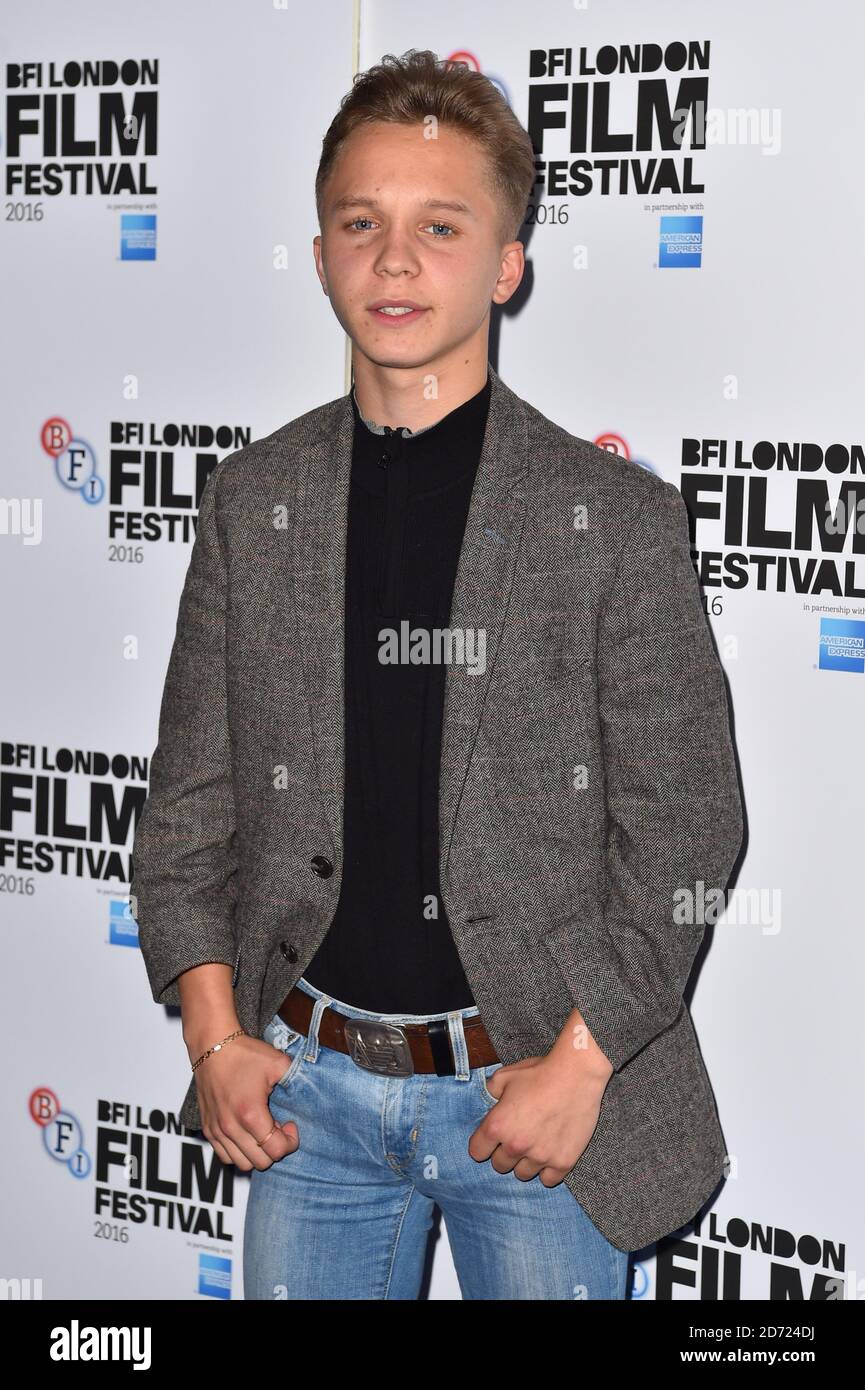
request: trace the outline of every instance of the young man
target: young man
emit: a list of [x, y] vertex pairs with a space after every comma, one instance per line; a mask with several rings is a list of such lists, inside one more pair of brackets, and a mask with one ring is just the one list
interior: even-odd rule
[[317, 274], [353, 347], [354, 389], [219, 462], [205, 489], [165, 687], [148, 799], [135, 837], [133, 897], [153, 999], [180, 1006], [193, 1074], [179, 1115], [251, 1178], [243, 1253], [247, 1298], [417, 1298], [434, 1204], [442, 1210], [463, 1295], [470, 1298], [624, 1298], [628, 1254], [686, 1224], [723, 1177], [725, 1144], [683, 993], [705, 926], [702, 895], [724, 886], [743, 837], [725, 689], [690, 560], [688, 516], [676, 488], [564, 431], [509, 389], [488, 362], [490, 307], [513, 296], [525, 269], [519, 232], [534, 177], [532, 144], [501, 96], [483, 76], [414, 52], [357, 78], [325, 138], [316, 189], [321, 234], [313, 240]]

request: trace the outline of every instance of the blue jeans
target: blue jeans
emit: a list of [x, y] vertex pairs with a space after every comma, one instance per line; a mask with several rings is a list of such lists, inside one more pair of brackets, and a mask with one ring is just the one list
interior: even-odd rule
[[[468, 1154], [469, 1138], [495, 1103], [484, 1083], [502, 1063], [469, 1069], [462, 1020], [478, 1014], [477, 1005], [441, 1015], [378, 1015], [329, 998], [302, 978], [298, 986], [316, 1000], [307, 1037], [290, 1029], [277, 1013], [264, 1031], [264, 1038], [285, 1052], [288, 1068], [269, 1096], [269, 1107], [276, 1122], [296, 1121], [300, 1146], [265, 1170], [252, 1169], [244, 1232], [243, 1267], [245, 1299], [310, 1300], [414, 1300], [419, 1296], [434, 1205], [441, 1210], [463, 1299], [624, 1299], [629, 1256], [604, 1238], [563, 1182], [554, 1187], [499, 1171]], [[416, 1073], [407, 1077], [389, 1077], [360, 1068], [348, 1055], [318, 1043], [318, 1020], [327, 1005], [350, 1017], [402, 1023], [447, 1019], [457, 1074]]]

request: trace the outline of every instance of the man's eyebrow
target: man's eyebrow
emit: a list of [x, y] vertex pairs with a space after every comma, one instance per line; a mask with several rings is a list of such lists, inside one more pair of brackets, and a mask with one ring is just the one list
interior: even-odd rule
[[[380, 205], [374, 198], [360, 194], [346, 194], [332, 204], [332, 210], [336, 212], [343, 211], [356, 207], [366, 207], [381, 211]], [[473, 218], [477, 217], [471, 207], [462, 201], [435, 199], [429, 199], [420, 205], [428, 210], [441, 209], [461, 214], [465, 214]]]

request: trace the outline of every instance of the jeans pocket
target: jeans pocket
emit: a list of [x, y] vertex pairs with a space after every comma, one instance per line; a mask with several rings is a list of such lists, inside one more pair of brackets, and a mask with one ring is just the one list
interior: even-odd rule
[[275, 1084], [281, 1087], [287, 1086], [295, 1075], [303, 1059], [306, 1036], [288, 1026], [277, 1013], [264, 1029], [263, 1039], [283, 1053], [289, 1063], [286, 1071]]
[[488, 1105], [492, 1106], [496, 1104], [499, 1098], [491, 1094], [487, 1086], [487, 1081], [497, 1069], [504, 1065], [502, 1062], [496, 1062], [483, 1067], [477, 1068], [476, 1075], [481, 1094]]
[[284, 1049], [286, 1056], [291, 1058], [291, 1064], [276, 1084], [283, 1088], [287, 1087], [294, 1078], [304, 1059], [304, 1047], [305, 1039], [303, 1035], [297, 1034], [288, 1048]]

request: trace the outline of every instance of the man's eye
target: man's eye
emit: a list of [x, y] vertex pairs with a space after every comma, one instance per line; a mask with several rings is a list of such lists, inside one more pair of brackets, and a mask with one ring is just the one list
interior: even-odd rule
[[[437, 222], [426, 225], [437, 228], [444, 228], [446, 232], [455, 233], [455, 229], [451, 225], [438, 222]], [[438, 237], [435, 239], [451, 239], [448, 237]]]
[[[373, 220], [367, 217], [359, 216], [346, 225], [350, 228], [352, 228], [359, 222], [364, 222], [371, 223]], [[362, 228], [359, 230], [366, 230], [366, 228]]]

